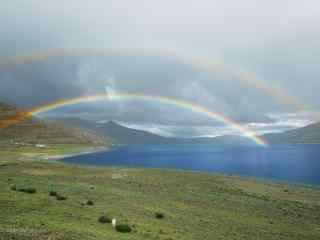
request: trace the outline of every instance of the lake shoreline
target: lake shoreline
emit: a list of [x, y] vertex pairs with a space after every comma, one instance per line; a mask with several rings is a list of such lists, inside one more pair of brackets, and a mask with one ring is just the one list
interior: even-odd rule
[[[159, 230], [174, 239], [185, 239], [189, 240], [241, 238], [252, 239], [258, 238], [267, 240], [276, 235], [281, 235], [283, 239], [301, 239], [301, 235], [308, 239], [319, 239], [320, 188], [244, 176], [170, 169], [157, 169], [98, 166], [73, 165], [63, 161], [47, 161], [42, 157], [46, 155], [66, 156], [76, 152], [80, 154], [88, 154], [89, 150], [101, 151], [106, 148], [82, 146], [56, 146], [55, 150], [52, 146], [46, 149], [19, 149], [19, 151], [10, 151], [0, 150], [0, 171], [1, 169], [0, 182], [2, 189], [0, 196], [3, 209], [0, 221], [0, 235], [6, 239], [33, 239], [29, 236], [43, 236], [43, 232], [49, 233], [45, 238], [49, 238], [51, 233], [59, 232], [59, 237], [67, 239], [117, 239], [124, 235], [115, 231], [111, 225], [102, 224], [97, 221], [104, 211], [111, 217], [130, 225], [135, 231], [127, 235], [132, 240], [149, 239], [159, 239]], [[37, 191], [33, 194], [14, 190], [26, 187], [33, 188]], [[53, 191], [66, 198], [62, 202], [49, 194]], [[165, 217], [161, 219], [156, 219], [156, 213], [163, 213]], [[230, 221], [236, 229], [230, 236]], [[88, 200], [93, 201], [94, 205], [87, 205]], [[15, 232], [7, 231], [14, 228]], [[30, 233], [24, 230], [30, 228]], [[185, 231], [187, 227], [191, 231]], [[17, 220], [20, 224], [16, 225]]]
[[[182, 171], [187, 171], [213, 173], [218, 173], [228, 175], [236, 175], [242, 177], [256, 178], [263, 180], [278, 181], [290, 184], [320, 186], [319, 178], [316, 169], [319, 169], [319, 165], [313, 156], [320, 150], [310, 145], [307, 147], [293, 147], [292, 145], [274, 146], [274, 148], [264, 149], [248, 147], [232, 148], [220, 148], [217, 146], [213, 148], [207, 145], [197, 145], [192, 151], [183, 146], [161, 145], [128, 145], [123, 148], [120, 147], [103, 151], [94, 152], [84, 157], [82, 155], [68, 156], [62, 159], [64, 163], [84, 166], [107, 167], [137, 168], [154, 169], [172, 169]], [[286, 167], [289, 164], [295, 167], [288, 172]], [[305, 171], [302, 176], [301, 169]], [[313, 164], [311, 169], [309, 164]]]
[[196, 174], [203, 175], [203, 174], [207, 175], [232, 178], [242, 180], [258, 182], [265, 184], [274, 184], [285, 185], [293, 187], [300, 187], [313, 189], [320, 190], [320, 184], [315, 184], [299, 182], [292, 182], [284, 180], [279, 179], [254, 176], [247, 175], [235, 174], [220, 172], [216, 171], [216, 172], [209, 171], [195, 170], [166, 168], [148, 167], [136, 167], [125, 165], [100, 165], [85, 163], [73, 163], [64, 161], [64, 159], [61, 159], [60, 163], [70, 166], [76, 166], [82, 168], [99, 168], [103, 169], [103, 168], [107, 169], [128, 170], [152, 171], [167, 172], [174, 172], [182, 174]]
[[66, 158], [73, 157], [81, 156], [90, 154], [95, 153], [103, 152], [111, 150], [115, 148], [108, 146], [100, 146], [98, 147], [91, 147], [85, 150], [79, 152], [67, 154], [49, 155], [45, 156], [46, 160], [51, 161], [62, 161]]

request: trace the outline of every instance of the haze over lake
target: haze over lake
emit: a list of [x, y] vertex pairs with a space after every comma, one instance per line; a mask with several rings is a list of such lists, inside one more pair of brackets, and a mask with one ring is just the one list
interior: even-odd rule
[[176, 169], [197, 171], [214, 172], [272, 179], [296, 183], [300, 183], [320, 185], [320, 163], [319, 159], [320, 149], [317, 145], [276, 145], [268, 147], [242, 146], [220, 146], [204, 144], [199, 144], [187, 145], [183, 144], [179, 145], [134, 145], [126, 146], [109, 151], [71, 157], [63, 160], [68, 163], [96, 165], [101, 166], [116, 166], [139, 167]]

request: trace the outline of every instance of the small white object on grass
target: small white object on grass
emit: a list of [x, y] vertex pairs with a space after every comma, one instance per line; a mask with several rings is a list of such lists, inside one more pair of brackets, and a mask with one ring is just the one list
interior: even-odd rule
[[47, 146], [43, 144], [42, 144], [36, 144], [37, 149], [38, 148], [43, 148]]
[[112, 225], [115, 229], [116, 225], [116, 219], [112, 219]]

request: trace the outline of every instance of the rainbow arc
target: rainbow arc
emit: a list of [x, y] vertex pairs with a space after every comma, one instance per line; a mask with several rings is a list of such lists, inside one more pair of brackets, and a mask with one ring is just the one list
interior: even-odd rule
[[204, 114], [213, 120], [223, 123], [242, 133], [246, 137], [250, 139], [259, 145], [264, 146], [268, 145], [267, 141], [260, 136], [255, 132], [248, 129], [239, 124], [230, 118], [219, 113], [212, 111], [205, 107], [195, 103], [188, 101], [170, 97], [163, 96], [149, 95], [137, 93], [115, 93], [111, 94], [100, 94], [96, 95], [84, 96], [68, 99], [64, 99], [51, 103], [38, 107], [36, 107], [28, 111], [19, 114], [7, 120], [0, 123], [0, 128], [4, 128], [9, 126], [20, 122], [30, 117], [56, 109], [62, 108], [62, 107], [74, 105], [82, 103], [102, 101], [103, 100], [115, 101], [119, 100], [138, 100], [173, 105], [182, 108], [187, 109], [196, 113]]

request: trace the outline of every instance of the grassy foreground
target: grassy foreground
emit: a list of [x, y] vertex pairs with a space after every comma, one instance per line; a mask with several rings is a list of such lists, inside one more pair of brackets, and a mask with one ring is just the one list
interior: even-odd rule
[[[24, 148], [0, 150], [0, 240], [13, 239], [17, 240], [34, 239], [60, 239], [162, 239], [166, 240], [181, 239], [210, 239], [320, 239], [320, 189], [247, 179], [238, 177], [189, 172], [163, 170], [85, 167], [68, 165], [54, 161], [46, 160], [46, 155], [56, 155], [79, 151], [83, 146], [56, 146], [49, 149]], [[129, 233], [119, 233], [108, 223], [103, 224], [98, 222], [98, 218], [103, 215], [116, 219], [119, 224], [128, 224], [133, 230]], [[11, 190], [14, 185], [17, 189], [36, 188], [35, 194]], [[68, 199], [59, 201], [48, 192], [53, 191]], [[87, 205], [88, 200], [92, 201], [93, 205]]]

